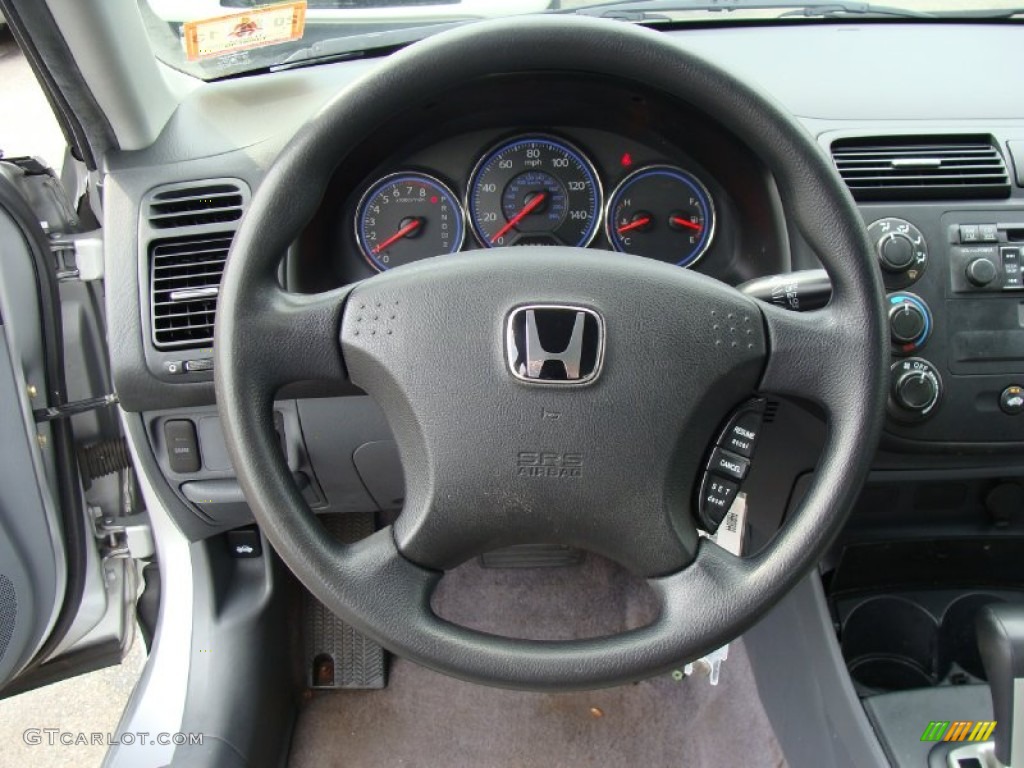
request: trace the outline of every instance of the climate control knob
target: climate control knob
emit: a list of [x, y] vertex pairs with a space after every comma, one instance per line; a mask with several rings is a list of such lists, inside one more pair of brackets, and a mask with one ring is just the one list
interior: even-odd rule
[[932, 364], [922, 358], [910, 358], [896, 363], [892, 367], [892, 383], [889, 412], [892, 417], [900, 421], [909, 422], [921, 421], [930, 417], [941, 400], [942, 390], [942, 382], [939, 374]]
[[888, 295], [887, 300], [890, 307], [888, 318], [893, 353], [899, 355], [911, 354], [922, 347], [927, 342], [932, 330], [932, 320], [930, 311], [924, 300], [910, 292], [899, 292]]
[[937, 401], [939, 394], [937, 382], [934, 377], [925, 372], [919, 371], [901, 374], [894, 385], [894, 392], [897, 404], [902, 408], [913, 411], [922, 411], [929, 410]]
[[909, 268], [914, 262], [914, 246], [910, 239], [905, 234], [889, 232], [879, 241], [877, 247], [878, 253], [883, 269], [890, 272], [902, 272]]
[[869, 237], [875, 246], [875, 251], [885, 275], [885, 282], [890, 290], [907, 287], [920, 278], [926, 268], [928, 256], [927, 244], [921, 231], [907, 220], [889, 217], [873, 221], [868, 228]]

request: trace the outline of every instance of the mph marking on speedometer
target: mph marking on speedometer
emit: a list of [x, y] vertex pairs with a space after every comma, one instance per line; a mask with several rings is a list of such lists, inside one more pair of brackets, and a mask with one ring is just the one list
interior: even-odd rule
[[583, 247], [590, 243], [598, 230], [601, 216], [601, 187], [594, 167], [581, 151], [564, 140], [542, 135], [529, 135], [505, 141], [485, 153], [478, 163], [471, 177], [467, 198], [467, 207], [473, 231], [481, 244], [487, 247], [522, 245], [565, 245]]

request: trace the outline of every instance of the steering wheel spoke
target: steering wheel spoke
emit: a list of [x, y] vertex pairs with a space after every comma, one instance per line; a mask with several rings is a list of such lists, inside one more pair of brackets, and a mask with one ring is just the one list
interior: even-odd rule
[[248, 308], [244, 322], [232, 322], [230, 316], [218, 328], [218, 346], [225, 342], [225, 337], [230, 333], [229, 349], [255, 363], [252, 376], [246, 382], [248, 387], [257, 388], [271, 395], [286, 384], [309, 380], [340, 380], [345, 378], [340, 342], [341, 318], [344, 302], [351, 290], [351, 286], [316, 294], [301, 294], [285, 291], [271, 284], [245, 298]]
[[835, 310], [829, 307], [809, 312], [797, 312], [781, 308], [772, 304], [762, 303], [761, 309], [765, 324], [768, 347], [766, 366], [759, 385], [761, 392], [806, 399], [832, 412], [837, 397], [841, 396], [844, 380], [849, 372], [844, 356], [849, 354], [849, 346], [854, 336], [843, 325]]

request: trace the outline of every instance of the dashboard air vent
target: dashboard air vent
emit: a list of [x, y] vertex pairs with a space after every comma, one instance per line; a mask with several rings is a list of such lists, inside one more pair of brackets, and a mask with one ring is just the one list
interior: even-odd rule
[[1002, 198], [1010, 196], [1011, 186], [1004, 159], [991, 137], [984, 136], [873, 137], [840, 139], [832, 143], [831, 150], [834, 164], [856, 200], [907, 200], [930, 199]]
[[221, 277], [234, 233], [227, 232], [189, 237], [179, 237], [155, 240], [150, 243], [150, 262], [153, 341], [158, 348], [166, 349], [212, 345], [215, 315]]
[[242, 190], [236, 185], [231, 183], [218, 183], [162, 190], [150, 196], [147, 218], [150, 226], [155, 229], [162, 229], [209, 224], [219, 224], [237, 221], [242, 216], [244, 201]]

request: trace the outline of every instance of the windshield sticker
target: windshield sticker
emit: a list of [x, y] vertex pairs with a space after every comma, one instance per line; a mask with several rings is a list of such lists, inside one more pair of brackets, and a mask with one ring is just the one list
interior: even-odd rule
[[185, 22], [182, 31], [188, 61], [195, 61], [217, 57], [246, 50], [299, 40], [303, 34], [307, 4], [306, 0], [299, 0], [252, 9], [245, 12], [208, 19]]

